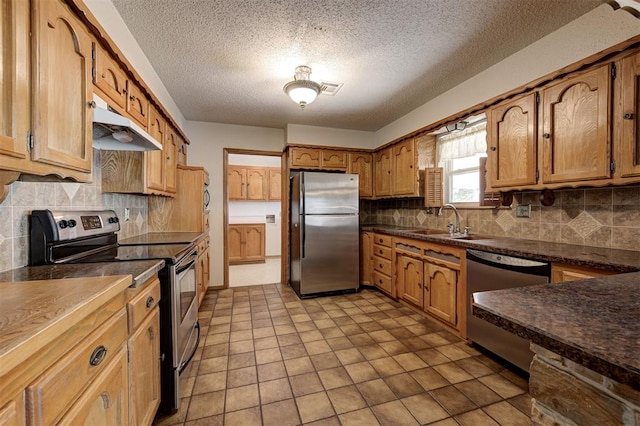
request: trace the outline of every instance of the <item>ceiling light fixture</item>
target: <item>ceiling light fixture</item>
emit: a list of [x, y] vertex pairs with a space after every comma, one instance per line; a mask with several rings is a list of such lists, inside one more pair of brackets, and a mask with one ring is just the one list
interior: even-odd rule
[[300, 105], [301, 109], [305, 109], [305, 106], [313, 102], [321, 91], [321, 85], [318, 83], [310, 80], [311, 68], [307, 66], [302, 65], [295, 68], [294, 80], [287, 83], [283, 88], [284, 92], [296, 103]]
[[448, 132], [459, 131], [464, 130], [468, 124], [468, 122], [466, 121], [459, 121], [461, 122], [447, 124], [445, 127]]

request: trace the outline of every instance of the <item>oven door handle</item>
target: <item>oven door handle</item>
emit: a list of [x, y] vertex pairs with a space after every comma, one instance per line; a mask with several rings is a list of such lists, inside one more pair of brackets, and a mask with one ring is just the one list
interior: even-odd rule
[[200, 326], [199, 321], [197, 321], [194, 327], [197, 331], [197, 335], [196, 342], [194, 346], [193, 350], [189, 357], [184, 361], [181, 364], [178, 369], [178, 374], [181, 374], [188, 365], [194, 356], [199, 346], [199, 343], [201, 335]]
[[180, 265], [176, 270], [176, 275], [179, 275], [186, 270], [190, 268], [196, 263], [197, 259], [197, 253], [193, 253], [190, 257], [194, 258], [185, 265]]

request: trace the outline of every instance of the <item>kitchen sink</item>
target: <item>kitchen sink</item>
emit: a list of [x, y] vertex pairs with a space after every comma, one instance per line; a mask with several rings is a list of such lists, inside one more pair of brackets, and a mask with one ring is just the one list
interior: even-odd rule
[[447, 232], [445, 231], [429, 229], [421, 229], [419, 230], [415, 230], [409, 231], [409, 233], [423, 235], [429, 235], [435, 237], [447, 239], [466, 240], [479, 240], [490, 239], [490, 237], [483, 235], [478, 234], [474, 234], [466, 235], [461, 233], [459, 234], [455, 234], [452, 236]]

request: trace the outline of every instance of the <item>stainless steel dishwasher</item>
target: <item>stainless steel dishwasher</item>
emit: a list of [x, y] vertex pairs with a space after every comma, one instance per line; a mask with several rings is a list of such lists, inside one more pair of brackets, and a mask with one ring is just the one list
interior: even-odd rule
[[529, 348], [529, 341], [519, 337], [472, 315], [473, 293], [487, 291], [520, 287], [538, 284], [548, 283], [550, 275], [550, 263], [543, 262], [476, 250], [467, 249], [467, 288], [470, 299], [467, 310], [467, 336], [469, 340], [485, 348], [518, 367], [528, 372], [533, 355]]

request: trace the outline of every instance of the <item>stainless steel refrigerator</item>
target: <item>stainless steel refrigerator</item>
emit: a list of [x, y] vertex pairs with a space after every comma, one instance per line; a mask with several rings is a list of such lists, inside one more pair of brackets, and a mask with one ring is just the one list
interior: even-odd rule
[[359, 209], [358, 176], [354, 174], [311, 172], [301, 172], [291, 177], [290, 266], [290, 285], [300, 297], [313, 296], [328, 292], [347, 291], [356, 291], [359, 286]]

